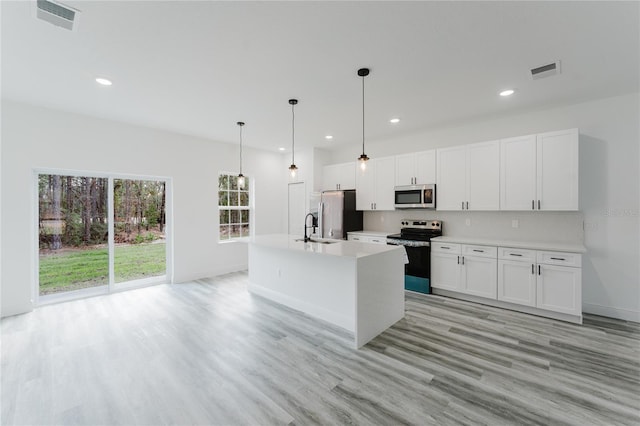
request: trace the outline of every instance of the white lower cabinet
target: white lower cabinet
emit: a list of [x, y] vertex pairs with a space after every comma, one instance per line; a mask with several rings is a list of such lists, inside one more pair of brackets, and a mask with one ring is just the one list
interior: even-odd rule
[[431, 271], [430, 286], [437, 288], [460, 292], [482, 297], [496, 298], [496, 278], [497, 270], [496, 247], [451, 244], [433, 243], [431, 254]]
[[[431, 261], [431, 287], [460, 293], [482, 298], [502, 302], [501, 306], [518, 310], [518, 306], [525, 306], [533, 309], [519, 308], [527, 312], [578, 322], [582, 321], [582, 293], [581, 254], [575, 253], [544, 251], [527, 249], [432, 242]], [[564, 314], [568, 317], [556, 314]]]
[[538, 265], [539, 271], [537, 278], [537, 302], [536, 306], [539, 308], [572, 315], [581, 315], [582, 311], [581, 300], [581, 268], [550, 265]]
[[536, 306], [536, 253], [532, 250], [513, 249], [500, 247], [498, 255], [498, 287], [497, 300], [534, 307]]

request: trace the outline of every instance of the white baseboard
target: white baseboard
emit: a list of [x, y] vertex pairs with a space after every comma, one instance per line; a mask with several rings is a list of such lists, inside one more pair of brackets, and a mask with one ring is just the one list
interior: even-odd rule
[[211, 270], [205, 272], [201, 272], [189, 273], [184, 275], [176, 276], [174, 281], [177, 283], [181, 283], [222, 275], [229, 273], [243, 271], [248, 269], [248, 263], [243, 263], [245, 264], [227, 265], [222, 267], [218, 267]]
[[640, 323], [640, 312], [626, 309], [607, 306], [589, 303], [583, 303], [583, 312], [586, 313], [602, 316], [623, 320], [636, 322]]

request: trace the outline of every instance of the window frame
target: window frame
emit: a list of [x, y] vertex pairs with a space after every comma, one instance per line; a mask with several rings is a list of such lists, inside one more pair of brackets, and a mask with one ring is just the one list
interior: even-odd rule
[[[255, 222], [254, 213], [254, 179], [245, 175], [245, 180], [248, 185], [248, 190], [240, 190], [239, 188], [231, 189], [231, 179], [227, 184], [227, 189], [220, 189], [220, 179], [224, 176], [231, 178], [237, 179], [237, 174], [233, 172], [218, 171], [217, 198], [218, 213], [217, 226], [217, 238], [219, 244], [225, 244], [237, 242], [245, 242], [254, 236], [254, 226]], [[221, 226], [227, 226], [230, 228], [235, 225], [240, 227], [240, 236], [232, 236], [231, 232], [228, 233], [229, 238], [221, 238]], [[247, 206], [240, 206], [240, 193], [246, 193], [248, 198]], [[220, 192], [227, 192], [227, 205], [220, 205]], [[223, 211], [229, 211], [229, 220], [226, 224], [221, 222], [221, 216]], [[229, 205], [231, 200], [230, 193], [237, 193], [238, 204], [234, 205]], [[239, 222], [232, 222], [232, 216], [234, 211], [238, 211]], [[249, 229], [248, 235], [242, 234], [242, 225], [248, 225]], [[242, 221], [242, 212], [247, 211], [247, 221]]]

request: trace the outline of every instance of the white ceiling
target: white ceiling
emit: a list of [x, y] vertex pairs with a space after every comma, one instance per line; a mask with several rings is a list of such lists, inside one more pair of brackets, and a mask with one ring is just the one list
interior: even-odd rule
[[[371, 67], [371, 75], [366, 78], [367, 140], [383, 139], [468, 120], [639, 91], [639, 2], [288, 2], [128, 1], [66, 1], [62, 2], [81, 11], [78, 32], [71, 32], [36, 19], [32, 2], [2, 1], [2, 97], [232, 143], [239, 141], [236, 121], [245, 121], [244, 138], [245, 144], [271, 150], [291, 144], [291, 114], [288, 98], [299, 98], [296, 110], [296, 147], [311, 146], [335, 147], [361, 143], [361, 82], [355, 71], [361, 67]], [[533, 81], [528, 69], [561, 59], [562, 75]], [[110, 77], [115, 84], [109, 88], [98, 86], [93, 79], [98, 76]], [[496, 93], [512, 86], [518, 90], [514, 96], [502, 99]], [[395, 126], [387, 121], [396, 115], [403, 120]], [[334, 136], [332, 143], [324, 140], [326, 133]]]

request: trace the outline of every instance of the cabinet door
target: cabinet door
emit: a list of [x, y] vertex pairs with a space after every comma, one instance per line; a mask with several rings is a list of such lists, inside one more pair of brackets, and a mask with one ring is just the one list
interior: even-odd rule
[[336, 165], [328, 165], [323, 167], [323, 171], [322, 190], [337, 190], [338, 179], [337, 174], [338, 173]]
[[516, 261], [508, 260], [499, 260], [498, 265], [498, 288], [497, 299], [506, 302], [535, 307], [536, 305], [536, 264], [529, 262]]
[[430, 283], [431, 287], [454, 291], [461, 291], [461, 266], [459, 263], [460, 256], [440, 253], [436, 252], [431, 252], [431, 272]]
[[482, 257], [473, 257], [463, 256], [463, 278], [462, 276], [463, 287], [461, 291], [467, 294], [493, 299], [497, 299], [497, 259], [486, 258]]
[[419, 152], [415, 154], [416, 182], [419, 184], [432, 184], [436, 182], [436, 150], [431, 150], [429, 151]]
[[541, 134], [537, 135], [537, 200], [540, 200], [540, 210], [578, 210], [578, 129], [572, 129], [566, 131]]
[[411, 154], [399, 155], [395, 157], [395, 170], [396, 168], [395, 183], [397, 185], [410, 185], [415, 184], [413, 180], [416, 176], [415, 169], [415, 154]]
[[537, 302], [536, 306], [541, 309], [575, 315], [581, 315], [582, 311], [581, 278], [581, 268], [566, 267], [551, 265], [538, 265], [539, 271], [539, 275], [537, 275]]
[[368, 211], [373, 209], [373, 204], [375, 200], [375, 163], [373, 160], [369, 160], [365, 171], [358, 167], [356, 173], [356, 210]]
[[336, 166], [336, 172], [337, 182], [341, 190], [355, 189], [355, 162], [350, 163], [340, 164]]
[[375, 190], [374, 209], [377, 210], [387, 211], [394, 210], [394, 191], [395, 161], [395, 157], [387, 157], [385, 158], [380, 158], [375, 160]]
[[465, 203], [465, 208], [469, 210], [478, 210], [482, 211], [499, 210], [500, 206], [500, 142], [497, 141], [467, 145], [467, 172], [466, 176], [467, 196]]
[[462, 210], [464, 206], [466, 191], [466, 146], [464, 146], [437, 150], [437, 210]]
[[500, 165], [500, 206], [501, 210], [534, 210], [536, 197], [536, 135], [529, 135], [520, 137], [501, 140]]

